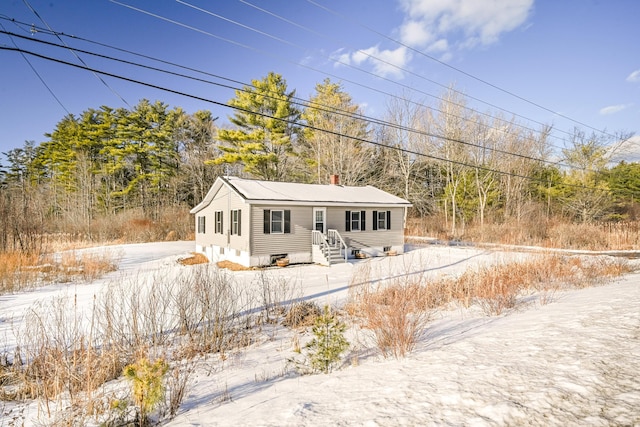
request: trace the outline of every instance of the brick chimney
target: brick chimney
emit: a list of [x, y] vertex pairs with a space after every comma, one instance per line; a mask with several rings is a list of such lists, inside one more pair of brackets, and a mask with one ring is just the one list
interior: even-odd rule
[[339, 175], [333, 174], [334, 175], [330, 175], [330, 184], [333, 185], [339, 185]]

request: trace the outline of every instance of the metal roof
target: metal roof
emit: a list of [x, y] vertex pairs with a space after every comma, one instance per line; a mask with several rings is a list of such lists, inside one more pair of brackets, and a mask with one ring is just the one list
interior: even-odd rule
[[355, 206], [392, 207], [397, 206], [406, 207], [411, 206], [410, 202], [372, 186], [354, 186], [311, 184], [266, 181], [247, 179], [229, 176], [218, 178], [205, 198], [200, 204], [192, 209], [191, 213], [196, 213], [210, 203], [221, 184], [227, 185], [241, 197], [250, 204], [304, 205], [337, 206]]

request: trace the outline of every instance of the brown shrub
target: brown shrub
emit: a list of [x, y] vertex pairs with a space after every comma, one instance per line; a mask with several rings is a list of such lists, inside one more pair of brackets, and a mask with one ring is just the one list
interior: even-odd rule
[[320, 309], [315, 303], [303, 301], [293, 304], [287, 312], [282, 325], [293, 328], [304, 327], [313, 325], [318, 317], [322, 314]]
[[397, 358], [402, 357], [412, 351], [420, 335], [430, 320], [430, 312], [427, 308], [431, 297], [424, 287], [414, 283], [405, 283], [397, 282], [386, 287], [380, 286], [376, 288], [369, 284], [364, 285], [359, 292], [351, 294], [353, 298], [348, 305], [350, 312], [364, 319], [364, 326], [372, 331], [378, 348], [384, 357], [391, 355]]
[[467, 241], [519, 245], [531, 245], [556, 248], [594, 250], [623, 250], [640, 249], [640, 221], [590, 223], [580, 224], [568, 222], [562, 219], [550, 219], [538, 210], [531, 208], [531, 214], [524, 215], [520, 221], [502, 222], [487, 222], [483, 225], [468, 223], [459, 235], [452, 236], [444, 218], [436, 216], [415, 218], [408, 218], [406, 236], [427, 236], [445, 240], [454, 237]]

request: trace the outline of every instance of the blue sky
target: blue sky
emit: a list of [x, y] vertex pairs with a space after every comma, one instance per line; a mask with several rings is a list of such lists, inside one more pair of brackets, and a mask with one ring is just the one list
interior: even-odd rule
[[[35, 39], [60, 43], [55, 37], [11, 21], [19, 21], [154, 57], [245, 83], [264, 77], [270, 70], [281, 74], [300, 97], [307, 98], [325, 77], [340, 82], [369, 116], [381, 117], [391, 96], [404, 95], [412, 88], [412, 98], [432, 105], [450, 84], [468, 96], [469, 106], [480, 111], [498, 112], [497, 106], [526, 126], [538, 129], [540, 123], [554, 125], [553, 146], [560, 147], [576, 126], [591, 134], [593, 129], [640, 134], [640, 24], [640, 2], [633, 0], [386, 0], [289, 0], [154, 0], [1, 0], [0, 30], [25, 35], [27, 40], [0, 34], [0, 46], [21, 48], [74, 63], [80, 62], [69, 50], [39, 45]], [[179, 106], [189, 112], [208, 108], [223, 123], [232, 111], [221, 106], [103, 76], [104, 83], [90, 72], [27, 55], [30, 64], [17, 52], [0, 49], [0, 153], [23, 145], [25, 140], [41, 141], [68, 112], [77, 115], [89, 108], [134, 106], [141, 98], [164, 101], [172, 107]], [[79, 54], [88, 66], [219, 102], [226, 102], [235, 95], [232, 90]], [[83, 41], [62, 37], [69, 46], [166, 68], [171, 68]], [[626, 152], [628, 160], [638, 160], [640, 137], [636, 136]], [[59, 103], [30, 67], [35, 68]], [[226, 84], [223, 80], [200, 76]]]

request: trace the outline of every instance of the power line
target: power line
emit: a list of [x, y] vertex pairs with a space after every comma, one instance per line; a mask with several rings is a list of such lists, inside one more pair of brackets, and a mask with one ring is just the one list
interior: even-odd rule
[[[4, 46], [0, 46], [0, 50], [20, 52], [62, 64], [111, 77], [163, 91], [243, 112], [280, 121], [289, 124], [301, 126], [309, 129], [334, 135], [373, 145], [385, 149], [389, 149], [413, 155], [443, 162], [499, 174], [547, 184], [544, 179], [523, 175], [512, 172], [507, 172], [483, 166], [469, 164], [465, 162], [441, 157], [428, 154], [395, 146], [391, 146], [378, 142], [355, 136], [343, 134], [342, 133], [320, 128], [303, 123], [298, 123], [285, 118], [276, 117], [262, 112], [253, 111], [199, 96], [134, 79], [116, 74], [77, 64], [72, 63], [62, 60], [19, 48]], [[565, 186], [589, 190], [597, 190], [597, 188], [565, 183]]]
[[336, 16], [348, 22], [353, 22], [365, 29], [398, 45], [406, 48], [415, 53], [425, 57], [444, 66], [486, 85], [529, 104], [557, 116], [607, 136], [616, 138], [616, 136], [605, 131], [596, 128], [577, 120], [541, 105], [537, 103], [498, 86], [463, 70], [453, 66], [409, 45], [384, 34], [379, 31], [364, 24], [356, 20], [352, 20], [345, 16], [327, 7], [320, 4], [313, 0], [307, 0], [307, 2]]
[[[392, 67], [402, 72], [416, 77], [445, 89], [459, 94], [463, 96], [491, 107], [537, 124], [542, 126], [546, 126], [546, 124], [514, 112], [460, 91], [454, 88], [436, 81], [428, 78], [423, 75], [399, 66], [391, 62], [355, 47], [351, 46], [356, 52], [376, 61]], [[279, 15], [257, 6], [244, 0], [237, 0], [240, 2], [303, 30], [327, 39], [337, 41], [344, 44], [345, 42], [315, 31], [303, 25], [294, 22]], [[423, 91], [419, 91], [411, 86], [403, 85], [397, 82], [367, 71], [349, 64], [324, 55], [320, 55], [330, 60], [337, 63], [366, 73], [385, 80], [399, 85], [403, 87], [417, 91], [435, 99], [439, 99], [438, 96]], [[495, 118], [491, 115], [463, 105], [454, 103], [457, 106], [475, 113]], [[535, 130], [522, 125], [517, 126], [532, 131], [539, 132]], [[560, 132], [570, 135], [568, 131], [558, 130]], [[247, 27], [241, 24], [243, 27]]]
[[[365, 116], [360, 114], [356, 115], [337, 108], [325, 106], [317, 103], [304, 100], [300, 98], [294, 97], [293, 104], [305, 107], [312, 107], [325, 112], [364, 121], [381, 126], [388, 127], [438, 139], [443, 139], [461, 144], [537, 162], [563, 167], [568, 167], [568, 165], [508, 151], [493, 147], [485, 146], [454, 138], [447, 137], [428, 132], [407, 127], [402, 125]], [[201, 82], [210, 84], [221, 87], [238, 91], [249, 92], [245, 89], [231, 86], [187, 75], [166, 70], [101, 54], [71, 47], [59, 45], [55, 43], [42, 40], [34, 40], [22, 35], [1, 31], [0, 33], [6, 33], [13, 36], [27, 39], [31, 41], [52, 46], [70, 49], [81, 53], [95, 56], [139, 67]], [[197, 72], [213, 76], [247, 86], [251, 85], [197, 70], [190, 69]], [[490, 130], [502, 131], [500, 128], [493, 128], [487, 126]], [[134, 52], [126, 51], [130, 53], [135, 54]], [[153, 59], [151, 56], [146, 58]], [[172, 64], [181, 67], [177, 64]]]
[[[422, 75], [403, 68], [383, 59], [361, 50], [357, 51], [370, 58], [406, 73], [472, 99], [520, 118], [524, 119], [542, 126], [546, 125], [543, 123], [487, 102], [473, 96], [465, 95], [461, 92], [433, 80], [429, 79]], [[425, 91], [380, 75], [327, 55], [319, 54], [319, 56], [337, 64], [350, 68], [409, 90], [420, 93], [429, 97], [439, 100], [438, 96]], [[260, 30], [233, 20], [199, 7], [190, 4], [183, 0], [175, 0], [179, 3], [194, 8], [194, 9], [256, 33], [296, 48], [305, 51], [304, 47]], [[316, 34], [319, 34], [301, 25], [293, 23], [291, 21], [241, 0], [242, 2], [272, 16], [276, 17], [286, 22]], [[476, 114], [485, 116], [495, 119], [492, 115], [477, 110], [458, 103], [452, 102], [452, 104]], [[516, 126], [534, 132], [538, 131], [516, 123]], [[456, 117], [475, 124], [480, 124], [466, 117]], [[567, 131], [560, 130], [558, 131], [570, 135]], [[385, 93], [386, 95], [395, 97], [395, 95]], [[357, 84], [363, 87], [369, 88], [361, 84]], [[318, 70], [308, 67], [309, 68], [322, 73]]]
[[[182, 4], [225, 21], [281, 42], [304, 50], [305, 48], [283, 39], [201, 8], [192, 5], [183, 0], [175, 0]], [[189, 28], [239, 46], [250, 49], [271, 57], [278, 57], [264, 51], [229, 40], [181, 23], [141, 9], [126, 5], [115, 0], [109, 0], [115, 3], [166, 21]], [[439, 100], [437, 96], [379, 75], [327, 56], [320, 55], [333, 62], [340, 64], [415, 92], [421, 93]], [[339, 79], [375, 92], [398, 99], [398, 96], [367, 85], [316, 69], [306, 64], [293, 62], [284, 58], [280, 58], [297, 66]], [[447, 88], [451, 91], [514, 115], [546, 127], [545, 124], [518, 114], [482, 100], [465, 94], [452, 88]], [[428, 107], [433, 110], [449, 116], [455, 117], [461, 120], [505, 133], [510, 133], [501, 128], [496, 128], [474, 120], [443, 111], [433, 107]], [[404, 69], [384, 60], [371, 55], [363, 51], [358, 51], [370, 57], [445, 88], [446, 86], [420, 75]], [[484, 113], [459, 103], [447, 101], [451, 104], [479, 115], [486, 116], [494, 120], [498, 119], [488, 113]], [[245, 1], [239, 0], [243, 3], [290, 23], [292, 22]], [[511, 123], [515, 126], [542, 135], [545, 131], [536, 130], [517, 123]], [[574, 136], [567, 131], [557, 130], [569, 136]], [[410, 101], [412, 104], [424, 107], [421, 103]], [[545, 135], [560, 139], [560, 138], [547, 132]], [[296, 27], [307, 28], [298, 24], [293, 23]], [[616, 135], [607, 134], [616, 139]], [[314, 34], [314, 30], [306, 29]], [[551, 145], [555, 148], [559, 147]]]
[[[29, 60], [23, 52], [20, 52], [21, 56], [26, 62], [34, 73], [50, 94], [65, 112], [69, 115], [71, 114], [61, 101], [56, 95], [51, 88]], [[10, 36], [9, 38], [16, 49], [20, 49], [19, 48], [14, 39]], [[5, 33], [9, 34], [2, 23], [0, 23], [0, 27]]]
[[[293, 62], [286, 59], [262, 50], [228, 39], [180, 22], [145, 10], [122, 3], [116, 0], [110, 0], [111, 2], [170, 23], [213, 37], [219, 40], [263, 54], [263, 55], [290, 62], [299, 67], [308, 69], [326, 76], [330, 76], [335, 78], [393, 98], [398, 98], [398, 96], [374, 87], [352, 80], [346, 79], [340, 76], [330, 73], [321, 71], [305, 64]], [[392, 80], [379, 76], [374, 73], [354, 67], [348, 64], [343, 64], [370, 75], [374, 77], [386, 80], [410, 90], [419, 92], [438, 99], [436, 96], [414, 88], [410, 86], [401, 84]], [[451, 113], [446, 113], [433, 107], [428, 107], [433, 110], [449, 116], [455, 117], [461, 120], [490, 128], [488, 125], [482, 124], [465, 117], [461, 117]], [[496, 119], [490, 115], [465, 107], [460, 104], [452, 103], [454, 105], [460, 106], [464, 109], [470, 110], [478, 114], [487, 116]], [[517, 126], [535, 133], [540, 133], [542, 132], [516, 124]], [[409, 101], [413, 104], [423, 108], [426, 107], [422, 104], [414, 101]], [[505, 132], [504, 129], [492, 128], [500, 132]]]
[[[94, 76], [115, 95], [126, 105], [131, 108], [128, 102], [118, 93], [103, 79], [98, 75], [94, 73]], [[23, 0], [24, 3], [35, 15], [51, 32], [51, 27], [47, 23], [35, 9], [29, 4], [27, 0]], [[87, 66], [87, 65], [73, 50], [69, 49], [70, 51], [76, 58], [79, 61], [84, 65]], [[59, 41], [68, 48], [64, 42], [60, 37], [56, 35]]]

